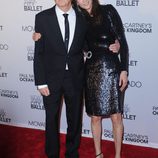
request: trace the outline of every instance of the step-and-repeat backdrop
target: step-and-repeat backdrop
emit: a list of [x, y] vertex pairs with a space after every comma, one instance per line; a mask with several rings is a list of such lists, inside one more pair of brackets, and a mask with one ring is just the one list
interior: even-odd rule
[[[33, 65], [34, 49], [34, 43], [32, 40], [32, 34], [34, 31], [34, 26], [35, 14], [54, 5], [54, 0], [4, 0], [0, 0], [0, 124], [4, 124], [32, 128], [45, 130], [45, 113], [42, 98], [34, 85]], [[126, 92], [123, 118], [124, 116], [124, 143], [158, 148], [158, 78], [157, 70], [158, 64], [158, 45], [157, 41], [158, 31], [158, 13], [156, 9], [158, 5], [158, 0], [102, 0], [101, 3], [111, 3], [118, 11], [122, 18], [127, 39], [129, 46], [130, 54], [129, 67], [130, 71], [129, 80], [129, 86]], [[113, 138], [112, 132], [111, 119], [103, 119], [103, 139], [110, 140]], [[84, 112], [83, 119], [83, 136], [91, 137], [90, 119]], [[61, 120], [61, 132], [65, 134], [66, 130], [65, 107], [63, 104], [63, 108]]]

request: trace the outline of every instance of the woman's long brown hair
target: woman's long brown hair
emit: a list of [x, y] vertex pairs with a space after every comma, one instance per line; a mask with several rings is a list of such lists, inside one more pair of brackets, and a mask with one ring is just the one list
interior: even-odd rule
[[101, 10], [100, 5], [98, 0], [92, 0], [92, 9], [90, 14], [84, 9], [80, 7], [79, 7], [81, 11], [82, 11], [85, 16], [92, 16], [94, 18], [95, 24], [100, 24], [102, 20], [103, 17], [100, 10], [100, 8]]

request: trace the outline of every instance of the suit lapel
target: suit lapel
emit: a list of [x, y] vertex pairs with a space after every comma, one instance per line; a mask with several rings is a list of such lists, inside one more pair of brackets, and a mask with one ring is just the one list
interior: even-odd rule
[[71, 50], [73, 47], [75, 43], [76, 36], [78, 31], [78, 24], [79, 24], [78, 20], [79, 20], [77, 16], [77, 13], [76, 15], [76, 21], [74, 34], [72, 42], [70, 47], [69, 52], [71, 52]]
[[69, 51], [70, 54], [71, 52], [71, 51], [74, 47], [75, 49], [75, 44], [76, 44], [79, 37], [79, 35], [81, 32], [80, 33], [82, 26], [82, 24], [80, 20], [80, 17], [76, 11], [75, 10], [76, 16], [76, 23], [75, 28], [74, 35]]
[[50, 31], [51, 29], [50, 33], [52, 34], [51, 37], [52, 35], [52, 40], [54, 40], [60, 43], [60, 46], [66, 50], [65, 47], [62, 35], [58, 21], [57, 16], [55, 10], [55, 6], [54, 8], [53, 6], [52, 11], [50, 15], [49, 19]]

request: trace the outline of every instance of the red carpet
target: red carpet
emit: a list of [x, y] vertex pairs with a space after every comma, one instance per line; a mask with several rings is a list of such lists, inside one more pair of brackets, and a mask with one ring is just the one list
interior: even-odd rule
[[[16, 127], [8, 126], [4, 125], [0, 125], [0, 158], [46, 158], [45, 154], [44, 153], [44, 131], [31, 129]], [[129, 145], [123, 145], [122, 154], [122, 158], [158, 158], [158, 149], [148, 148]], [[92, 139], [88, 138], [82, 138], [80, 150], [80, 158], [95, 158], [94, 155], [93, 143]], [[107, 141], [103, 141], [103, 150], [105, 157], [106, 158], [114, 158], [114, 146], [113, 142]], [[65, 144], [65, 136], [61, 134], [61, 158], [64, 158]]]

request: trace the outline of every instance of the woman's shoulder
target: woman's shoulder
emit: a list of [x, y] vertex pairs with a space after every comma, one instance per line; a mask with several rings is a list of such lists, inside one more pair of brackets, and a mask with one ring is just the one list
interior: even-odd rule
[[100, 7], [107, 10], [107, 9], [110, 10], [116, 10], [114, 6], [111, 4], [103, 4], [101, 5], [100, 6]]
[[117, 15], [118, 13], [114, 6], [111, 4], [107, 4], [103, 5], [100, 5], [102, 9], [103, 10], [107, 13], [110, 14]]

